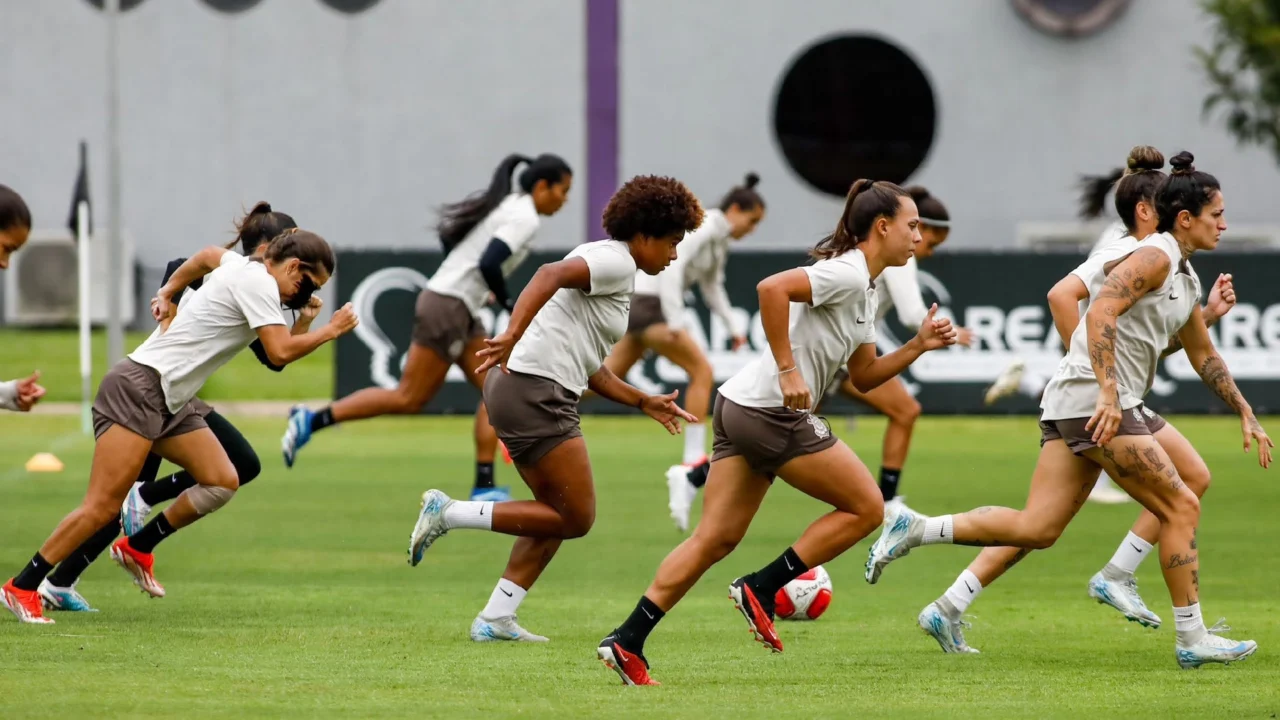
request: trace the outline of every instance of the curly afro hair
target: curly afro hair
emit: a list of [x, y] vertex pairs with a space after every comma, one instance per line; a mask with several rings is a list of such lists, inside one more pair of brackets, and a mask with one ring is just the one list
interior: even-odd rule
[[603, 214], [603, 227], [610, 238], [627, 241], [639, 236], [661, 238], [691, 232], [701, 225], [705, 214], [698, 200], [682, 182], [670, 177], [645, 175], [636, 177], [625, 183], [611, 198]]

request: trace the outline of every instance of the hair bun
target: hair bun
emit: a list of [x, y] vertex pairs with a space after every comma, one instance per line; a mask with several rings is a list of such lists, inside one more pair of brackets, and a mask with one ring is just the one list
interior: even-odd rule
[[1194, 162], [1194, 155], [1187, 151], [1181, 151], [1170, 160], [1173, 174], [1181, 174], [1190, 173], [1195, 171]]
[[253, 215], [268, 214], [272, 212], [272, 206], [266, 201], [258, 201], [248, 214], [251, 216]]
[[748, 172], [744, 179], [744, 186], [748, 189], [752, 189], [756, 187], [760, 181], [760, 176], [754, 172]]
[[1127, 168], [1129, 173], [1160, 170], [1164, 167], [1165, 159], [1162, 153], [1154, 147], [1142, 145], [1131, 148], [1127, 161]]
[[914, 185], [903, 188], [905, 192], [918, 204], [925, 199], [930, 197], [931, 195], [930, 191], [922, 185]]

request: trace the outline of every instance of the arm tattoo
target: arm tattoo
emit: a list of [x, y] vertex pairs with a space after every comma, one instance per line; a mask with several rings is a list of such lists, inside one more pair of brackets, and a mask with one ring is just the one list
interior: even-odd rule
[[1100, 384], [1114, 385], [1118, 379], [1115, 356], [1115, 345], [1117, 337], [1116, 318], [1128, 311], [1145, 293], [1146, 289], [1158, 284], [1154, 280], [1168, 270], [1160, 267], [1162, 261], [1167, 263], [1164, 254], [1157, 250], [1147, 251], [1140, 250], [1131, 256], [1132, 264], [1126, 260], [1109, 272], [1095, 302], [1100, 310], [1096, 315], [1091, 311], [1085, 315], [1091, 319], [1087, 326], [1091, 363]]
[[1184, 348], [1181, 340], [1177, 335], [1171, 338], [1167, 346], [1162, 352], [1162, 357], [1165, 357], [1174, 354]]
[[1245, 410], [1246, 404], [1232, 377], [1220, 355], [1215, 351], [1207, 357], [1199, 369], [1199, 373], [1203, 382], [1231, 408], [1238, 413]]

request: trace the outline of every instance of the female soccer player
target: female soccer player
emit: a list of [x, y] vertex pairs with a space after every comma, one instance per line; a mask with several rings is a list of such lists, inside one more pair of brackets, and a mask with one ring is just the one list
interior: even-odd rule
[[[656, 276], [637, 271], [626, 336], [614, 347], [604, 364], [615, 376], [623, 378], [648, 349], [680, 366], [689, 377], [684, 406], [687, 412], [702, 419], [707, 415], [714, 378], [711, 365], [702, 349], [684, 327], [684, 294], [696, 281], [709, 308], [733, 335], [732, 347], [735, 351], [746, 344], [747, 329], [736, 323], [724, 284], [729, 244], [753, 232], [765, 215], [765, 203], [756, 189], [760, 177], [749, 172], [742, 185], [733, 187], [723, 198], [718, 208], [707, 211], [701, 225], [680, 242], [678, 259]], [[680, 531], [686, 531], [692, 502], [707, 473], [689, 471], [706, 463], [706, 426], [700, 422], [686, 426], [682, 463], [667, 470], [670, 515]]]
[[519, 296], [506, 331], [486, 342], [479, 372], [501, 366], [487, 377], [484, 395], [495, 428], [536, 499], [527, 502], [454, 501], [435, 488], [427, 491], [410, 541], [411, 564], [417, 566], [426, 550], [440, 537], [452, 529], [479, 529], [517, 536], [505, 572], [469, 632], [473, 641], [546, 641], [520, 627], [515, 616], [519, 605], [564, 540], [585, 536], [595, 520], [595, 499], [591, 467], [576, 408], [581, 394], [588, 388], [603, 397], [641, 410], [675, 434], [681, 430], [678, 420], [698, 421], [675, 404], [676, 393], [649, 396], [614, 375], [603, 363], [609, 349], [625, 334], [636, 270], [655, 275], [676, 258], [675, 246], [704, 220], [697, 200], [681, 182], [667, 177], [639, 176], [622, 185], [606, 207], [602, 220], [609, 239], [578, 246], [561, 261], [542, 266]]
[[[480, 309], [491, 302], [509, 311], [513, 305], [504, 279], [526, 259], [542, 216], [552, 216], [564, 206], [573, 180], [569, 165], [557, 155], [544, 154], [532, 159], [515, 153], [501, 161], [488, 188], [443, 208], [437, 230], [447, 256], [417, 300], [411, 345], [397, 389], [373, 387], [360, 390], [315, 413], [304, 407], [294, 408], [281, 444], [286, 465], [292, 467], [298, 451], [310, 441], [312, 434], [334, 424], [391, 414], [418, 414], [441, 388], [450, 367], [456, 363], [475, 387], [483, 390], [484, 379], [476, 353], [483, 348], [484, 330], [478, 317]], [[474, 419], [477, 463], [473, 499], [509, 500], [508, 489], [494, 487], [493, 464], [497, 441], [482, 402]], [[526, 165], [518, 177], [519, 189], [512, 191], [512, 174], [521, 163]]]
[[[162, 457], [152, 452], [125, 500], [120, 516], [114, 517], [79, 547], [40, 584], [39, 591], [46, 609], [83, 612], [94, 610], [75, 587], [82, 574], [123, 530], [129, 542], [121, 541], [112, 554], [126, 571], [143, 570], [135, 579], [143, 590], [156, 597], [164, 597], [164, 588], [154, 577], [154, 547], [177, 532], [162, 514], [143, 528], [153, 506], [175, 499], [197, 483], [191, 473], [182, 470], [157, 480]], [[232, 250], [238, 245], [245, 255], [261, 259], [272, 239], [298, 226], [290, 215], [272, 210], [268, 202], [260, 202], [236, 225], [237, 237], [225, 247]], [[230, 421], [197, 398], [192, 401], [235, 467], [240, 488], [257, 477], [261, 469], [259, 458], [248, 441]], [[291, 334], [298, 335], [308, 331], [321, 306], [320, 298], [312, 296], [306, 306], [296, 311]], [[271, 364], [259, 339], [249, 346], [259, 361], [274, 371], [282, 371], [284, 367]], [[176, 293], [170, 305], [175, 312], [186, 292], [196, 292], [201, 286], [204, 278], [197, 278], [183, 291]], [[169, 262], [161, 285], [167, 283], [187, 257]], [[162, 332], [171, 323], [175, 313], [171, 313], [160, 322]], [[123, 562], [127, 554], [134, 562]]]
[[[6, 186], [0, 184], [0, 270], [7, 270], [10, 256], [24, 246], [30, 233], [32, 221], [28, 206], [19, 194]], [[45, 389], [38, 384], [39, 373], [36, 372], [24, 379], [0, 382], [0, 409], [27, 412], [45, 395]]]
[[[199, 484], [185, 491], [164, 513], [171, 528], [181, 528], [228, 503], [238, 486], [237, 470], [191, 401], [210, 375], [258, 336], [270, 360], [279, 366], [292, 362], [353, 328], [357, 321], [349, 306], [340, 309], [323, 329], [293, 336], [285, 329], [280, 304], [304, 305], [312, 293], [330, 279], [335, 264], [332, 250], [322, 237], [306, 231], [290, 231], [273, 240], [260, 263], [220, 247], [210, 247], [185, 262], [159, 292], [152, 310], [158, 321], [167, 315], [172, 297], [198, 277], [210, 276], [199, 292], [191, 293], [168, 329], [154, 334], [103, 378], [93, 407], [96, 442], [87, 495], [80, 506], [66, 517], [25, 567], [0, 589], [5, 605], [24, 623], [50, 623], [43, 615], [38, 587], [54, 567], [117, 514], [127, 493], [152, 450], [191, 473]], [[124, 563], [138, 562], [138, 558], [126, 553]], [[136, 579], [146, 569], [130, 569]]]
[[861, 179], [853, 183], [836, 230], [813, 249], [816, 264], [775, 274], [758, 284], [762, 324], [772, 353], [760, 355], [721, 387], [714, 412], [713, 454], [701, 521], [691, 537], [669, 554], [629, 618], [599, 643], [597, 656], [628, 685], [653, 685], [643, 651], [647, 635], [710, 567], [730, 553], [745, 534], [775, 476], [835, 508], [812, 524], [795, 544], [761, 570], [733, 581], [728, 593], [756, 638], [777, 653], [783, 648], [773, 626], [775, 592], [810, 568], [834, 559], [881, 524], [884, 504], [869, 471], [810, 409], [845, 364], [857, 386], [865, 392], [895, 376], [926, 351], [955, 343], [955, 333], [946, 319], [934, 319], [936, 306], [927, 313], [915, 338], [894, 352], [878, 358], [875, 347], [876, 281], [886, 267], [905, 265], [921, 241], [917, 208], [910, 195], [894, 184]]
[[1246, 450], [1257, 441], [1261, 466], [1269, 467], [1272, 443], [1240, 393], [1210, 339], [1198, 303], [1200, 285], [1187, 260], [1198, 250], [1213, 250], [1226, 227], [1221, 186], [1212, 175], [1194, 170], [1192, 154], [1184, 152], [1172, 159], [1173, 173], [1156, 190], [1157, 233], [1130, 252], [1123, 248], [1101, 259], [1097, 272], [1107, 278], [1071, 339], [1069, 353], [1045, 391], [1042, 421], [1042, 450], [1024, 511], [989, 506], [962, 514], [927, 518], [905, 510], [887, 518], [884, 532], [872, 547], [866, 564], [867, 581], [875, 583], [886, 565], [921, 545], [942, 543], [1039, 549], [1050, 547], [1081, 506], [1101, 467], [1158, 519], [1161, 563], [1174, 606], [1177, 662], [1184, 668], [1242, 660], [1256, 651], [1256, 642], [1227, 640], [1204, 626], [1200, 608], [1197, 533], [1200, 500], [1182, 479], [1170, 454], [1154, 439], [1141, 401], [1151, 369], [1176, 335], [1205, 383], [1240, 415]]

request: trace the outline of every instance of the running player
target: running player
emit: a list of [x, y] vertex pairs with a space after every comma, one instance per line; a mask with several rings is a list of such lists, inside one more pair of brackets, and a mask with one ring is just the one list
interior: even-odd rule
[[894, 352], [878, 358], [875, 347], [876, 281], [886, 267], [905, 265], [921, 242], [918, 213], [911, 196], [894, 184], [860, 179], [852, 185], [837, 229], [814, 248], [815, 264], [775, 274], [758, 284], [761, 319], [771, 351], [752, 361], [721, 387], [715, 408], [713, 453], [701, 520], [690, 538], [669, 554], [629, 618], [600, 642], [597, 656], [628, 685], [653, 685], [642, 649], [649, 633], [710, 567], [728, 555], [741, 540], [776, 476], [809, 495], [835, 508], [812, 524], [794, 545], [760, 571], [734, 580], [728, 592], [756, 638], [777, 653], [783, 648], [773, 626], [775, 592], [808, 569], [836, 558], [880, 524], [885, 507], [869, 470], [810, 408], [834, 379], [838, 368], [846, 365], [855, 384], [865, 392], [897, 375], [923, 353], [954, 343], [955, 334], [947, 320], [934, 318], [935, 307], [927, 313], [916, 337]]
[[[483, 348], [484, 332], [478, 313], [489, 302], [509, 311], [513, 303], [504, 279], [527, 258], [542, 217], [556, 214], [565, 204], [572, 182], [572, 170], [561, 157], [545, 153], [533, 159], [515, 153], [501, 161], [488, 188], [443, 208], [437, 230], [447, 256], [417, 299], [411, 345], [396, 389], [373, 387], [358, 391], [316, 412], [300, 406], [293, 409], [281, 444], [285, 462], [291, 468], [298, 452], [310, 441], [312, 434], [335, 424], [390, 414], [417, 414], [434, 397], [444, 382], [450, 366], [457, 364], [477, 390], [485, 386], [476, 353]], [[482, 401], [475, 417], [476, 468], [472, 499], [501, 501], [510, 499], [509, 489], [494, 487], [494, 459], [498, 443]], [[512, 187], [512, 174], [521, 163], [525, 165], [518, 178], [518, 190]]]
[[[747, 344], [747, 330], [735, 320], [724, 284], [730, 242], [752, 233], [765, 215], [765, 203], [756, 189], [760, 177], [749, 172], [742, 185], [733, 187], [720, 202], [719, 209], [708, 210], [701, 225], [681, 241], [678, 258], [656, 277], [637, 271], [626, 336], [614, 347], [604, 364], [615, 376], [623, 378], [648, 349], [680, 366], [689, 378], [684, 405], [687, 412], [699, 418], [707, 417], [714, 378], [710, 362], [691, 334], [685, 330], [685, 291], [697, 282], [706, 305], [731, 333], [734, 351]], [[671, 517], [680, 531], [687, 530], [691, 504], [707, 473], [690, 473], [691, 468], [706, 464], [706, 425], [700, 421], [686, 426], [682, 464], [670, 467], [666, 473]]]
[[1067, 355], [1043, 397], [1042, 450], [1024, 511], [989, 506], [962, 514], [926, 518], [906, 510], [886, 518], [885, 530], [870, 551], [866, 566], [867, 581], [875, 583], [886, 565], [918, 546], [938, 543], [1040, 549], [1051, 546], [1077, 512], [1102, 467], [1159, 520], [1158, 538], [1163, 572], [1173, 603], [1176, 628], [1176, 660], [1184, 669], [1245, 659], [1258, 649], [1254, 641], [1237, 642], [1217, 635], [1226, 627], [1205, 628], [1199, 603], [1198, 529], [1200, 501], [1181, 477], [1172, 456], [1154, 439], [1141, 400], [1148, 389], [1151, 369], [1176, 336], [1205, 383], [1240, 415], [1246, 450], [1257, 441], [1261, 466], [1270, 466], [1272, 444], [1213, 346], [1197, 303], [1201, 286], [1187, 259], [1197, 251], [1214, 249], [1226, 226], [1221, 188], [1214, 176], [1195, 170], [1190, 152], [1172, 158], [1173, 171], [1156, 192], [1157, 233], [1131, 251], [1124, 248], [1099, 259], [1096, 268], [1106, 279], [1073, 335]]
[[501, 366], [487, 377], [484, 393], [494, 426], [535, 500], [502, 502], [453, 500], [437, 489], [428, 490], [411, 536], [410, 563], [417, 566], [426, 550], [450, 529], [477, 529], [517, 536], [505, 570], [488, 603], [471, 626], [470, 637], [477, 642], [502, 640], [536, 642], [547, 640], [520, 627], [515, 616], [524, 597], [565, 540], [584, 536], [594, 524], [595, 498], [591, 467], [576, 408], [581, 394], [589, 388], [604, 398], [641, 410], [677, 435], [681, 420], [698, 422], [675, 403], [676, 393], [649, 396], [617, 377], [603, 363], [609, 349], [624, 335], [637, 269], [655, 276], [676, 258], [676, 245], [704, 219], [698, 201], [682, 183], [667, 177], [639, 176], [622, 185], [604, 210], [603, 223], [608, 239], [578, 246], [564, 260], [542, 266], [519, 296], [506, 331], [485, 342], [478, 373]]
[[[191, 402], [208, 377], [258, 336], [270, 360], [279, 366], [292, 362], [355, 327], [356, 319], [349, 306], [338, 310], [325, 328], [300, 335], [289, 335], [280, 309], [281, 303], [304, 306], [312, 293], [329, 280], [335, 265], [332, 249], [320, 236], [304, 231], [290, 231], [273, 240], [261, 263], [219, 247], [205, 249], [182, 265], [158, 294], [152, 310], [158, 321], [167, 315], [173, 297], [198, 277], [210, 276], [199, 292], [191, 293], [167, 331], [153, 333], [138, 349], [111, 369], [101, 383], [93, 408], [96, 442], [87, 495], [79, 507], [66, 517], [21, 572], [0, 588], [2, 601], [24, 623], [52, 623], [43, 614], [38, 588], [50, 571], [119, 512], [122, 502], [152, 450], [191, 473], [199, 484], [186, 490], [164, 513], [171, 528], [179, 529], [222, 507], [233, 497], [239, 483], [235, 467]], [[123, 560], [139, 584], [144, 586], [151, 574], [144, 557], [126, 554]]]
[[[30, 211], [23, 198], [9, 187], [0, 184], [0, 270], [8, 270], [10, 255], [24, 247], [30, 233], [32, 222]], [[38, 384], [39, 373], [37, 372], [23, 379], [0, 383], [0, 409], [27, 412], [45, 395], [45, 389]]]

